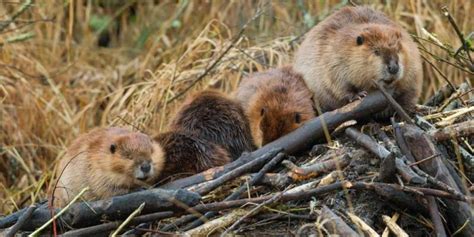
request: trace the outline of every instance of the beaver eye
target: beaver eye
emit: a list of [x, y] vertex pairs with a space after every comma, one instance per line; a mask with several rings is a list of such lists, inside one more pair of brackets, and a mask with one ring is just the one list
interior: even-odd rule
[[263, 107], [260, 112], [262, 113], [259, 115], [263, 116], [266, 112], [266, 109], [267, 108]]
[[110, 151], [113, 155], [116, 151], [116, 146], [117, 145], [113, 144], [111, 145], [110, 146]]
[[364, 38], [362, 36], [358, 36], [356, 40], [357, 44], [358, 45], [362, 45], [364, 41]]
[[299, 113], [295, 113], [295, 123], [301, 123], [301, 114]]

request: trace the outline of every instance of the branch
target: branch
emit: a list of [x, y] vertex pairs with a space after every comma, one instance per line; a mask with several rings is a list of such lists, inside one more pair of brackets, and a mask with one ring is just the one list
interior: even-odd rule
[[32, 0], [26, 0], [20, 7], [17, 11], [13, 13], [9, 20], [4, 21], [0, 22], [0, 32], [2, 31], [12, 23], [17, 18], [22, 14], [30, 7], [32, 6]]

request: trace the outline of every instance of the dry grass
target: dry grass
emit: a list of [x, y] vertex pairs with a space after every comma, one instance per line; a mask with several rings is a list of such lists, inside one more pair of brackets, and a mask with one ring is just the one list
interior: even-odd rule
[[[151, 134], [155, 134], [165, 129], [168, 120], [185, 96], [175, 98], [212, 63], [229, 44], [245, 22], [252, 17], [258, 7], [262, 7], [265, 13], [251, 24], [238, 42], [206, 77], [192, 88], [188, 93], [212, 86], [230, 93], [245, 73], [291, 62], [292, 54], [301, 35], [313, 24], [341, 5], [338, 1], [276, 1], [255, 3], [255, 1], [172, 1], [138, 1], [100, 7], [99, 2], [106, 3], [110, 1], [37, 1], [0, 35], [0, 127], [0, 184], [2, 189], [0, 213], [9, 213], [32, 202], [46, 198], [47, 190], [51, 187], [55, 166], [71, 139], [95, 126], [121, 125], [134, 127]], [[384, 11], [414, 34], [424, 39], [423, 28], [432, 33], [449, 48], [458, 48], [460, 43], [448, 21], [440, 12], [445, 1], [414, 1], [394, 1], [390, 4], [375, 4], [374, 7]], [[456, 86], [466, 80], [472, 80], [472, 74], [440, 60], [436, 60], [431, 54], [456, 65], [445, 50], [426, 40], [420, 40], [429, 53], [422, 53], [436, 68], [424, 62], [425, 76], [423, 101], [446, 82], [437, 69]], [[461, 30], [467, 34], [472, 31], [474, 4], [470, 1], [451, 1], [448, 8], [458, 23]], [[110, 16], [111, 48], [97, 48], [98, 35], [89, 25], [98, 16]], [[17, 0], [0, 3], [0, 14], [5, 18], [21, 5]], [[34, 38], [14, 43], [6, 43], [8, 39], [25, 33], [34, 33]], [[24, 24], [30, 20], [38, 21], [32, 24]], [[115, 31], [119, 24], [120, 32]], [[128, 6], [133, 6], [133, 13]]]

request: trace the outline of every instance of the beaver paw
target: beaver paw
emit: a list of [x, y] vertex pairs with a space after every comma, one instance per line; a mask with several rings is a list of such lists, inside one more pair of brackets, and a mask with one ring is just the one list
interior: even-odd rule
[[368, 95], [367, 91], [361, 91], [355, 94], [351, 94], [347, 96], [347, 100], [350, 102], [356, 101], [357, 100], [361, 100], [363, 98]]

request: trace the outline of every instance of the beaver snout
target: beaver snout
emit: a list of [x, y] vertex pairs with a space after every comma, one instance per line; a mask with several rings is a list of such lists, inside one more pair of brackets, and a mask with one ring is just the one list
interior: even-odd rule
[[387, 69], [390, 74], [394, 75], [398, 73], [399, 69], [398, 61], [396, 60], [390, 60], [388, 64], [387, 65]]
[[152, 167], [150, 163], [151, 162], [143, 162], [143, 163], [136, 167], [135, 174], [135, 178], [139, 179], [140, 180], [144, 180], [151, 176]]

